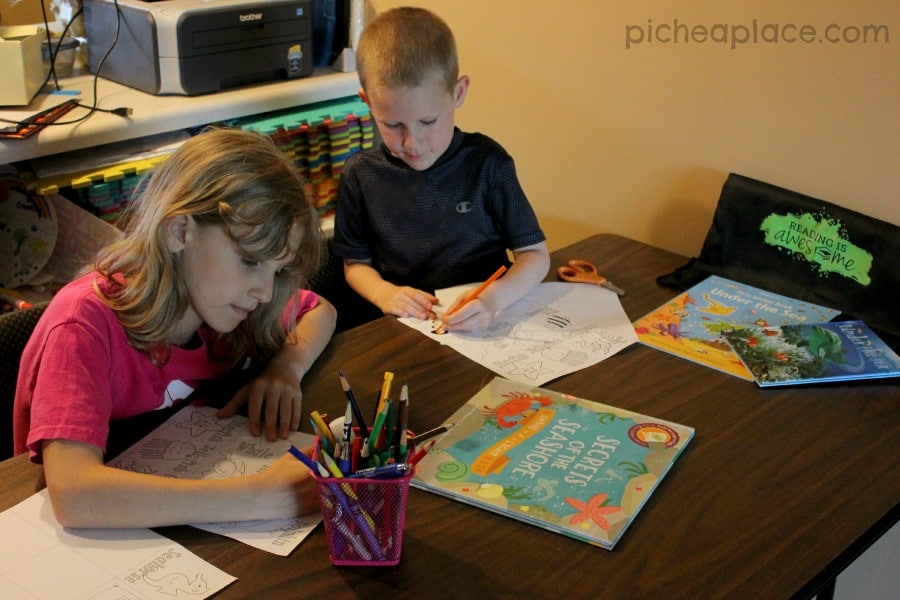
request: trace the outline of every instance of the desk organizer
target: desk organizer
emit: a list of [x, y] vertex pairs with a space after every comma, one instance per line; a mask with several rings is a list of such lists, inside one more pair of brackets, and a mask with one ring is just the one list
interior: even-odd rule
[[331, 564], [338, 566], [395, 566], [400, 562], [408, 492], [413, 473], [401, 478], [381, 479], [351, 478], [323, 478], [314, 476], [329, 545]]

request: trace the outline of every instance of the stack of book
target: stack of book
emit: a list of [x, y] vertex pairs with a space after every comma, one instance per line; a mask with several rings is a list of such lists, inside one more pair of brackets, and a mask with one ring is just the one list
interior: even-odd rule
[[781, 385], [895, 377], [900, 376], [900, 357], [863, 322], [858, 320], [832, 321], [841, 313], [837, 310], [795, 299], [718, 276], [711, 276], [633, 323], [640, 342], [648, 346], [756, 383], [762, 387]]

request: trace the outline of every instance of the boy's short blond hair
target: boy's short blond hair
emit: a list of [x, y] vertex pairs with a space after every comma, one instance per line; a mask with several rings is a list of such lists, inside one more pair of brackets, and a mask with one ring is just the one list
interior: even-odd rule
[[452, 91], [458, 79], [459, 68], [455, 39], [449, 26], [439, 17], [426, 9], [415, 7], [400, 7], [381, 13], [365, 26], [361, 34], [357, 54], [357, 70], [363, 90], [373, 87], [386, 87], [392, 89], [402, 87], [416, 87], [435, 76], [443, 81], [448, 91]]

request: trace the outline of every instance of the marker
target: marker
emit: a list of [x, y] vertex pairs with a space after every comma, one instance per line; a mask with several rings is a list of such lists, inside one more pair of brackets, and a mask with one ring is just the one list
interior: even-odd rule
[[348, 476], [350, 478], [371, 478], [376, 479], [402, 477], [409, 473], [410, 469], [410, 465], [403, 463], [393, 463], [385, 465], [364, 469], [356, 472]]
[[384, 374], [384, 379], [377, 407], [376, 418], [378, 413], [380, 413], [385, 402], [386, 402], [390, 392], [391, 384], [395, 373], [386, 370]]
[[366, 445], [367, 452], [366, 456], [371, 455], [377, 448], [376, 446], [377, 440], [384, 427], [387, 417], [390, 401], [386, 402], [377, 416]]
[[343, 478], [344, 474], [339, 467], [330, 456], [326, 453], [322, 453], [322, 458], [325, 462], [325, 466], [332, 476], [336, 478]]
[[334, 436], [321, 414], [314, 410], [310, 413], [310, 417], [313, 421], [317, 431], [328, 441], [332, 448], [336, 448], [337, 442]]
[[0, 300], [9, 304], [17, 309], [24, 309], [31, 308], [32, 304], [23, 298], [17, 291], [0, 287]]
[[313, 473], [323, 477], [329, 477], [328, 471], [318, 462], [313, 460], [292, 444], [288, 447], [288, 450], [291, 454], [309, 468]]
[[[340, 484], [340, 487], [349, 500], [353, 500], [351, 512], [355, 515], [359, 515], [370, 528], [370, 533], [376, 531], [376, 524], [370, 515], [361, 508], [359, 496], [356, 493], [351, 485], [344, 483]], [[330, 471], [333, 477], [339, 479], [346, 478], [340, 470], [337, 464], [326, 454], [322, 454], [327, 470]]]
[[[335, 447], [330, 444], [327, 437], [325, 435], [320, 429], [320, 426], [312, 416], [310, 418], [310, 422], [314, 431], [317, 432], [317, 437], [321, 442], [322, 448], [325, 453], [331, 453], [335, 451]], [[330, 428], [329, 431], [330, 434]]]
[[352, 406], [348, 399], [344, 420], [342, 445], [340, 459], [340, 470], [345, 473], [350, 473], [351, 430], [352, 432]]

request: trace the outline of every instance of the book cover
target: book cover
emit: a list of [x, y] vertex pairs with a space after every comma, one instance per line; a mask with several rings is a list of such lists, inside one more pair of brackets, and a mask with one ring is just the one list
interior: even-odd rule
[[752, 382], [753, 378], [723, 336], [723, 332], [748, 328], [831, 321], [840, 311], [778, 294], [739, 282], [713, 275], [692, 287], [645, 316], [633, 322], [638, 339], [643, 344]]
[[410, 485], [608, 549], [613, 548], [694, 435], [695, 429], [611, 406], [496, 377], [447, 420], [451, 425], [420, 462]]
[[838, 321], [825, 323], [790, 325], [779, 327], [752, 327], [724, 334], [726, 339], [752, 375], [760, 387], [896, 377], [900, 376], [900, 357], [862, 321]]

